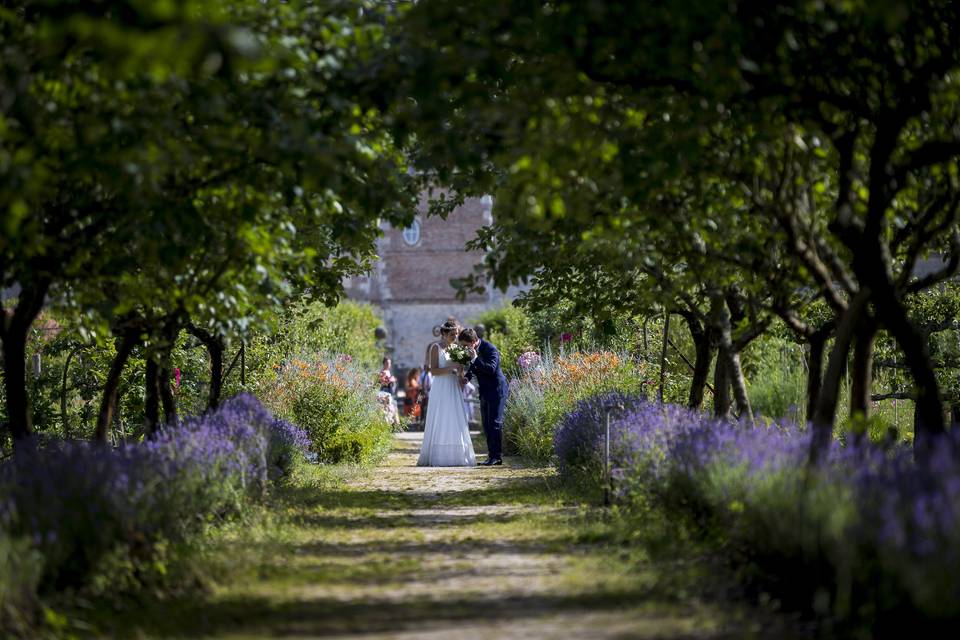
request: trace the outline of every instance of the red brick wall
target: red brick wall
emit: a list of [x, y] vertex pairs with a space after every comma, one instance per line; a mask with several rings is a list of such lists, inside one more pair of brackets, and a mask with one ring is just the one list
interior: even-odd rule
[[[474, 272], [474, 267], [482, 261], [482, 252], [465, 252], [465, 245], [476, 236], [478, 229], [490, 221], [485, 206], [479, 199], [471, 199], [456, 209], [445, 219], [426, 216], [427, 207], [426, 200], [421, 202], [417, 219], [420, 226], [420, 238], [412, 247], [403, 239], [403, 229], [387, 227], [379, 244], [381, 262], [368, 279], [355, 278], [347, 284], [349, 298], [384, 304], [457, 302], [456, 291], [450, 283], [450, 279], [466, 277]], [[486, 295], [471, 294], [466, 301], [483, 302], [490, 298]]]
[[470, 199], [444, 219], [426, 216], [427, 203], [425, 197], [419, 208], [420, 238], [414, 245], [408, 245], [403, 237], [403, 229], [384, 227], [384, 236], [377, 245], [381, 259], [368, 277], [351, 279], [346, 285], [349, 298], [371, 302], [381, 308], [387, 333], [386, 346], [393, 356], [395, 368], [402, 375], [408, 367], [421, 365], [425, 346], [434, 339], [430, 330], [451, 315], [466, 323], [484, 310], [504, 303], [504, 296], [497, 292], [469, 295], [465, 301], [459, 301], [449, 280], [471, 275], [484, 256], [479, 252], [465, 252], [465, 245], [476, 236], [477, 230], [490, 222], [490, 204], [478, 199]]

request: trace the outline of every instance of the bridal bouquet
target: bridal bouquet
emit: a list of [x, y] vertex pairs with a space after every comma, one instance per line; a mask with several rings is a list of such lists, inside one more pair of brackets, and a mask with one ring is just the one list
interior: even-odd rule
[[452, 360], [462, 365], [466, 366], [470, 363], [472, 358], [469, 350], [461, 345], [453, 342], [446, 350], [447, 357]]

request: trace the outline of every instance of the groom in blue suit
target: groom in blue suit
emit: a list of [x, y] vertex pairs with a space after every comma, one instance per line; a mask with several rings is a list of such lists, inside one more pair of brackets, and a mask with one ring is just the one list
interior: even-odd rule
[[508, 384], [500, 365], [500, 354], [497, 348], [489, 342], [479, 339], [475, 330], [465, 329], [458, 335], [458, 341], [471, 352], [472, 360], [465, 374], [466, 381], [475, 377], [478, 383], [482, 423], [488, 446], [488, 456], [486, 461], [479, 464], [483, 466], [502, 465], [502, 437], [505, 407], [508, 394]]

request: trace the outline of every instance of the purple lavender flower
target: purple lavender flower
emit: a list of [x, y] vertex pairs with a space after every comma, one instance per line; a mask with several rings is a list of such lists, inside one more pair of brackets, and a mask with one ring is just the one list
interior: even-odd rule
[[634, 409], [644, 402], [643, 397], [617, 392], [612, 392], [585, 399], [577, 403], [572, 411], [565, 416], [559, 424], [554, 436], [554, 449], [559, 461], [560, 472], [564, 474], [575, 470], [585, 470], [593, 473], [602, 468], [602, 449], [604, 442], [607, 415], [614, 421], [624, 413]]
[[[769, 571], [774, 585], [781, 589], [809, 588], [811, 592], [792, 596], [813, 598], [813, 589], [825, 589], [833, 596], [833, 615], [850, 616], [862, 602], [865, 610], [884, 611], [883, 607], [912, 608], [919, 617], [943, 619], [960, 615], [960, 430], [942, 437], [926, 467], [915, 465], [911, 451], [905, 446], [886, 447], [868, 442], [832, 443], [820, 466], [807, 467], [811, 431], [788, 421], [754, 426], [714, 419], [683, 408], [640, 401], [612, 423], [612, 453], [619, 499], [629, 504], [636, 499], [690, 519], [712, 536], [720, 535], [726, 551], [751, 564], [754, 576]], [[596, 398], [581, 403], [563, 421], [555, 442], [563, 474], [595, 458], [605, 399]], [[787, 580], [784, 571], [803, 576], [812, 562], [819, 566], [818, 584]]]
[[146, 553], [158, 539], [180, 540], [202, 522], [235, 514], [249, 501], [260, 498], [266, 490], [269, 465], [284, 466], [310, 446], [302, 429], [275, 419], [252, 395], [240, 395], [225, 402], [217, 411], [168, 427], [151, 440], [114, 449], [80, 442], [62, 442], [46, 448], [29, 450], [0, 467], [0, 525], [14, 535], [32, 540], [44, 556], [44, 586], [59, 588], [82, 584], [104, 555], [124, 545], [136, 553]]

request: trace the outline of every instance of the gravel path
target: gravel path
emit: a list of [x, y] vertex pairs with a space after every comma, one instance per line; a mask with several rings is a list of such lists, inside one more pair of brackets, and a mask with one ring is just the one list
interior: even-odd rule
[[781, 638], [789, 636], [778, 617], [716, 597], [717, 589], [689, 588], [704, 567], [698, 560], [652, 562], [641, 549], [613, 547], [602, 539], [603, 517], [601, 510], [564, 497], [552, 468], [524, 467], [509, 459], [503, 468], [419, 468], [415, 466], [421, 433], [398, 434], [394, 449], [383, 467], [356, 473], [335, 490], [306, 490], [291, 500], [284, 517], [283, 538], [263, 542], [270, 549], [253, 576], [223, 587], [189, 613], [189, 635], [180, 622], [160, 637], [266, 638], [406, 638], [429, 639], [490, 638]]

